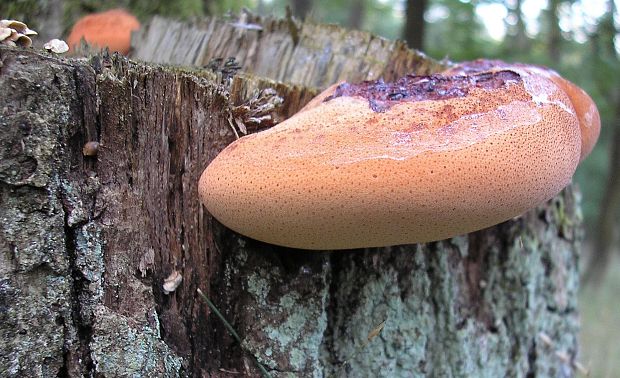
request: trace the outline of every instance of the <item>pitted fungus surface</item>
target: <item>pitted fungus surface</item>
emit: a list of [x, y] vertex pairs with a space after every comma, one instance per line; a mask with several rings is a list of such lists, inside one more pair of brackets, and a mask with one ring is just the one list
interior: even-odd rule
[[[489, 227], [521, 214], [555, 195], [569, 183], [580, 159], [582, 139], [578, 117], [567, 93], [550, 78], [511, 70], [487, 74], [488, 85], [478, 85], [476, 78], [442, 77], [425, 90], [407, 89], [407, 85], [396, 85], [385, 90], [384, 83], [333, 86], [309, 106], [276, 127], [237, 140], [221, 152], [204, 171], [199, 184], [200, 198], [211, 214], [223, 224], [244, 235], [273, 244], [305, 249], [343, 249], [385, 246], [439, 240]], [[378, 96], [367, 89], [374, 86], [380, 89]], [[428, 84], [428, 78], [413, 78], [413, 83], [424, 81]], [[396, 89], [400, 95], [396, 98], [390, 94]], [[460, 87], [465, 81], [474, 84]]]

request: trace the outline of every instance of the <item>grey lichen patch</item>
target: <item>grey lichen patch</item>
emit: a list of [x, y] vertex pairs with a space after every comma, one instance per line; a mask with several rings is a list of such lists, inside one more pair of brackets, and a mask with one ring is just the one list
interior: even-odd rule
[[[347, 360], [354, 371], [365, 371], [370, 376], [414, 376], [424, 373], [427, 349], [432, 345], [433, 334], [427, 331], [433, 328], [437, 320], [429, 315], [433, 310], [432, 304], [427, 301], [430, 290], [430, 281], [416, 270], [409, 271], [410, 277], [402, 277], [395, 267], [399, 265], [397, 260], [393, 266], [378, 265], [371, 268], [372, 264], [361, 272], [356, 272], [353, 266], [360, 267], [354, 259], [343, 264], [343, 268], [333, 280], [336, 288], [332, 302], [340, 303], [344, 308], [351, 306], [355, 311], [347, 312], [334, 312], [323, 350], [325, 356], [332, 351], [335, 359], [325, 359], [325, 374], [333, 374]], [[386, 321], [383, 332], [360, 351], [361, 346], [367, 341], [368, 333], [384, 320]], [[406, 255], [394, 257], [398, 260], [404, 259]], [[357, 274], [363, 275], [364, 279], [359, 281]], [[421, 270], [429, 262], [422, 262]]]
[[[11, 115], [3, 116], [0, 123], [3, 128], [4, 132], [0, 134], [0, 180], [8, 184], [15, 185], [22, 185], [26, 183], [30, 183], [40, 187], [46, 184], [46, 177], [37, 177], [35, 173], [38, 167], [37, 158], [43, 149], [49, 149], [49, 143], [41, 145], [42, 138], [31, 135], [35, 133], [41, 134], [41, 130], [45, 131], [45, 127], [40, 117], [28, 112], [21, 112]], [[19, 127], [9, 127], [9, 125], [19, 125]], [[49, 153], [42, 156], [49, 156]]]
[[[58, 143], [58, 128], [63, 126], [68, 120], [67, 106], [62, 106], [63, 110], [56, 109], [52, 114], [41, 114], [37, 112], [21, 111], [11, 114], [14, 106], [9, 98], [0, 110], [9, 114], [1, 120], [3, 128], [6, 132], [0, 133], [0, 181], [12, 186], [30, 186], [36, 188], [43, 188], [48, 187], [48, 193], [54, 193], [58, 187], [58, 178], [55, 165], [59, 158], [61, 147]], [[52, 116], [52, 120], [44, 116]]]
[[67, 226], [73, 228], [92, 220], [100, 214], [94, 213], [94, 206], [93, 202], [96, 198], [97, 194], [101, 187], [99, 179], [94, 173], [90, 173], [85, 180], [78, 185], [74, 182], [67, 180], [61, 180], [63, 203], [66, 214], [66, 220]]
[[103, 277], [104, 270], [103, 253], [103, 247], [101, 243], [101, 225], [95, 222], [89, 222], [81, 227], [76, 231], [75, 244], [76, 250], [75, 265], [82, 273], [85, 279], [91, 282], [95, 282], [100, 283]]
[[[268, 296], [271, 284], [267, 278], [270, 274], [262, 268], [258, 273], [251, 275], [247, 280], [248, 291], [254, 298], [258, 307], [263, 308], [268, 307], [271, 314], [288, 314], [279, 323], [267, 323], [261, 331], [269, 341], [269, 349], [262, 352], [256, 351], [260, 362], [273, 369], [303, 371], [308, 360], [318, 360], [317, 347], [320, 343], [322, 338], [322, 330], [326, 325], [326, 315], [323, 310], [326, 300], [326, 295], [317, 302], [313, 301], [306, 303], [298, 293], [290, 292], [280, 297], [278, 303], [270, 303]], [[278, 366], [273, 355], [283, 355], [287, 355], [287, 367]], [[257, 349], [256, 345], [246, 342], [244, 346], [251, 350]]]
[[[270, 349], [266, 350], [248, 341], [244, 343], [248, 349], [255, 352], [260, 362], [270, 368], [282, 371], [292, 371], [299, 372], [311, 370], [317, 372], [316, 365], [319, 360], [319, 349], [323, 336], [323, 332], [327, 325], [327, 317], [324, 309], [327, 299], [327, 293], [315, 300], [307, 301], [308, 297], [302, 298], [296, 293], [292, 292], [281, 297], [277, 304], [269, 305], [271, 315], [278, 314], [286, 314], [281, 321], [266, 324], [260, 331], [266, 339]], [[273, 360], [275, 356], [286, 356], [286, 365], [278, 365], [279, 359]], [[264, 292], [260, 292], [261, 299], [260, 306], [266, 306]]]
[[159, 330], [154, 328], [145, 322], [137, 322], [133, 319], [124, 317], [111, 311], [103, 306], [98, 306], [95, 312], [97, 320], [94, 325], [94, 336], [91, 345], [91, 353], [95, 367], [95, 374], [107, 376], [142, 377], [146, 376], [161, 377], [177, 377], [182, 376], [182, 359], [176, 356], [159, 337]]
[[42, 265], [47, 265], [58, 274], [65, 273], [69, 263], [64, 250], [64, 236], [62, 208], [58, 200], [46, 190], [23, 187], [5, 188], [0, 193], [3, 205], [0, 209], [0, 215], [2, 222], [1, 235], [6, 240], [8, 249], [7, 253], [11, 256], [11, 264], [15, 270], [21, 272], [33, 270]]
[[[274, 342], [273, 347], [277, 348], [280, 353], [285, 352], [289, 354], [290, 358], [289, 362], [293, 370], [300, 371], [305, 368], [305, 364], [308, 358], [314, 359], [318, 359], [315, 347], [320, 344], [322, 337], [322, 332], [316, 332], [308, 333], [307, 330], [318, 326], [320, 329], [326, 326], [326, 314], [322, 311], [322, 307], [312, 308], [307, 305], [300, 307], [301, 299], [296, 293], [290, 293], [281, 298], [279, 304], [279, 310], [288, 315], [283, 323], [274, 325], [267, 325], [264, 330], [265, 334]], [[307, 324], [309, 318], [318, 322], [316, 324]]]
[[267, 274], [263, 270], [262, 274], [258, 273], [252, 275], [248, 277], [247, 282], [247, 289], [250, 294], [254, 296], [255, 300], [258, 302], [264, 303], [267, 297], [269, 291], [269, 287], [270, 283], [265, 277]]
[[[0, 332], [3, 340], [0, 344], [0, 370], [3, 376], [45, 377], [56, 376], [63, 366], [62, 356], [67, 338], [66, 332], [71, 320], [70, 292], [71, 278], [54, 275], [49, 269], [40, 268], [19, 275], [9, 276], [2, 274], [0, 281], [0, 317]], [[8, 264], [4, 249], [0, 255], [0, 265]]]
[[[224, 284], [231, 290], [237, 290], [241, 292], [240, 300], [234, 304], [235, 308], [243, 308], [245, 316], [251, 316], [242, 322], [252, 326], [237, 328], [243, 343], [242, 348], [256, 357], [261, 364], [276, 376], [299, 376], [318, 377], [322, 376], [320, 349], [327, 324], [328, 286], [329, 266], [326, 262], [326, 256], [311, 255], [292, 257], [287, 257], [271, 254], [265, 260], [263, 251], [255, 251], [255, 243], [240, 243], [233, 240], [232, 244], [237, 247], [232, 251], [226, 265], [234, 268], [227, 268], [229, 282]], [[228, 316], [232, 319], [236, 314], [232, 313]]]
[[[73, 92], [71, 82], [67, 80], [68, 72], [62, 72], [62, 67], [57, 64], [50, 65], [50, 69], [33, 73], [33, 67], [22, 63], [18, 69], [13, 70], [4, 62], [3, 75], [11, 84], [12, 90], [10, 94], [5, 93], [0, 109], [4, 114], [2, 122], [4, 126], [17, 125], [18, 127], [6, 128], [7, 132], [1, 134], [0, 162], [0, 180], [12, 185], [30, 185], [38, 187], [45, 187], [53, 177], [60, 158], [58, 154], [62, 147], [59, 143], [70, 129], [71, 111], [71, 100], [62, 101], [61, 99]], [[47, 107], [40, 99], [46, 97], [58, 99], [53, 107]], [[32, 96], [36, 92], [41, 96]]]
[[104, 293], [103, 282], [105, 270], [101, 232], [101, 224], [94, 222], [89, 222], [73, 230], [75, 243], [74, 262], [74, 269], [75, 273], [80, 275], [80, 279], [82, 284], [78, 293], [78, 299], [80, 303], [79, 311], [80, 319], [84, 324], [90, 324], [96, 305], [101, 301]]

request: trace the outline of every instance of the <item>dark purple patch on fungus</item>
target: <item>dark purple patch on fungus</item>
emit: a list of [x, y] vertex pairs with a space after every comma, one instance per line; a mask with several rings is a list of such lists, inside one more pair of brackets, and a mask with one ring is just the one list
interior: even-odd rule
[[399, 102], [407, 101], [439, 100], [467, 96], [472, 87], [489, 90], [502, 88], [510, 83], [520, 82], [521, 78], [518, 73], [508, 70], [493, 72], [486, 72], [465, 76], [461, 75], [451, 76], [443, 76], [439, 75], [423, 76], [408, 75], [388, 84], [382, 80], [374, 81], [367, 81], [357, 84], [344, 83], [338, 86], [333, 94], [325, 99], [326, 102], [338, 97], [347, 96], [352, 97], [356, 96], [368, 99], [370, 107], [376, 112], [384, 112]]

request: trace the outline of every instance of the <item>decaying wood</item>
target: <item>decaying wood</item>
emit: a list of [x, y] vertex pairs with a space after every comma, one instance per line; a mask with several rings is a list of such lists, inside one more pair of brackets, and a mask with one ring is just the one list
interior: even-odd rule
[[[140, 59], [202, 66], [217, 57], [235, 56], [242, 68], [255, 74], [229, 77], [220, 71], [175, 68], [129, 61], [119, 57], [96, 56], [86, 60], [65, 60], [25, 50], [0, 48], [0, 197], [0, 327], [4, 341], [0, 346], [0, 370], [10, 376], [226, 376], [258, 375], [251, 353], [275, 376], [323, 376], [338, 372], [342, 376], [571, 376], [577, 351], [577, 321], [576, 305], [578, 249], [581, 231], [575, 194], [570, 188], [538, 209], [490, 229], [436, 243], [331, 253], [290, 250], [241, 237], [215, 222], [198, 202], [196, 185], [200, 172], [234, 137], [234, 108], [247, 104], [260, 88], [274, 88], [285, 103], [272, 114], [281, 120], [297, 111], [321, 87], [338, 80], [398, 76], [410, 71], [425, 72], [439, 66], [397, 44], [333, 27], [301, 26], [295, 43], [286, 21], [243, 21], [261, 26], [261, 32], [214, 19], [204, 22], [206, 32], [157, 18], [141, 38], [155, 42], [162, 22], [168, 34], [181, 33], [195, 53], [176, 51], [174, 57], [191, 57], [191, 61], [173, 61], [161, 45], [149, 57], [135, 48]], [[238, 346], [196, 292], [198, 288], [208, 295], [240, 334], [244, 344]], [[385, 320], [384, 330], [359, 352], [371, 332]], [[99, 142], [95, 155], [83, 155], [85, 143]], [[319, 70], [315, 64], [323, 59], [328, 63]], [[366, 64], [374, 56], [385, 57]]]
[[224, 20], [211, 17], [202, 22], [190, 25], [158, 17], [132, 37], [133, 57], [139, 60], [184, 66], [207, 66], [213, 59], [234, 57], [242, 66], [243, 71], [278, 81], [311, 87], [321, 88], [343, 80], [355, 81], [384, 79], [389, 81], [409, 73], [427, 74], [439, 70], [441, 65], [419, 53], [408, 49], [403, 42], [394, 42], [359, 31], [347, 31], [334, 25], [298, 24], [291, 20], [265, 20], [245, 14], [240, 19]]

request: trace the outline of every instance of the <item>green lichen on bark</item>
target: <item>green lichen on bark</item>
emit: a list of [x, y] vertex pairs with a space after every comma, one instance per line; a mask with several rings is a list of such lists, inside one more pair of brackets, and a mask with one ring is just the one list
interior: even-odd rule
[[[244, 292], [241, 304], [233, 307], [244, 312], [239, 314], [246, 325], [238, 330], [243, 340], [243, 347], [252, 354], [267, 368], [281, 375], [289, 374], [321, 377], [320, 347], [327, 324], [327, 314], [325, 310], [328, 298], [328, 276], [327, 255], [305, 259], [304, 263], [290, 271], [286, 267], [269, 264], [258, 255], [253, 243], [242, 242], [236, 245], [240, 248], [230, 255], [226, 263], [228, 273], [226, 283], [229, 290], [236, 292], [240, 290]], [[314, 285], [307, 285], [310, 278]]]

